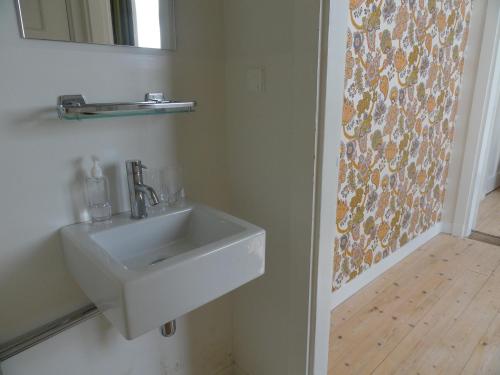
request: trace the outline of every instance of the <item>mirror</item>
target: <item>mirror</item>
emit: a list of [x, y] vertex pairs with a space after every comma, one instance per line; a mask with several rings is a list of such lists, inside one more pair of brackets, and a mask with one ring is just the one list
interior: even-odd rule
[[174, 0], [17, 0], [21, 33], [23, 38], [110, 45], [129, 46], [160, 49], [175, 49], [175, 31]]

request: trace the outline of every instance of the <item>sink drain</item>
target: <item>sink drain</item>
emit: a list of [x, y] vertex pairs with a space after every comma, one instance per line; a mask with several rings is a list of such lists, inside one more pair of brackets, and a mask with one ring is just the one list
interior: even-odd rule
[[161, 257], [163, 258], [160, 258], [154, 261], [149, 264], [150, 266], [153, 265], [154, 265], [163, 261], [167, 259], [165, 257]]

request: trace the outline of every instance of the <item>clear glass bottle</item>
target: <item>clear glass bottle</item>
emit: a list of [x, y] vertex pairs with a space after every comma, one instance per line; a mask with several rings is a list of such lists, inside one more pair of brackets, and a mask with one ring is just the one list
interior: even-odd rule
[[91, 170], [91, 176], [86, 178], [86, 192], [89, 211], [92, 221], [93, 222], [101, 222], [111, 220], [112, 209], [109, 191], [109, 184], [107, 178], [103, 175], [102, 170], [99, 164], [99, 160], [95, 159], [94, 164]]

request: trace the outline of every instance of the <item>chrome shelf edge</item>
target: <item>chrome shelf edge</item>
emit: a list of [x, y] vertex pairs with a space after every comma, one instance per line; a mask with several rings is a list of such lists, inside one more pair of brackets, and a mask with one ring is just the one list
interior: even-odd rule
[[193, 112], [197, 104], [196, 101], [185, 101], [167, 100], [162, 93], [147, 93], [145, 97], [145, 101], [137, 102], [96, 103], [87, 103], [82, 94], [58, 96], [57, 111], [60, 119], [74, 119], [97, 118], [135, 115], [163, 114], [168, 113]]
[[66, 330], [100, 314], [100, 313], [96, 306], [92, 304], [90, 304], [51, 322], [0, 345], [0, 363], [48, 339]]

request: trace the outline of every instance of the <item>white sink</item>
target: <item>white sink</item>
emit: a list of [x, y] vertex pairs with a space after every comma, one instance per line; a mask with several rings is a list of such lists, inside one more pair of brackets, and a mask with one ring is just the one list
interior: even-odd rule
[[265, 269], [265, 231], [251, 224], [224, 213], [199, 204], [187, 203], [181, 207], [171, 208], [160, 214], [155, 214], [146, 219], [132, 220], [127, 212], [113, 217], [110, 223], [95, 224], [83, 223], [64, 227], [61, 232], [66, 263], [71, 273], [85, 293], [120, 332], [128, 339], [133, 339], [225, 294], [262, 275]]

